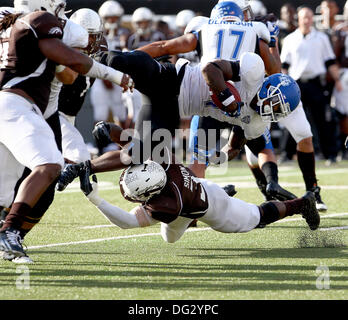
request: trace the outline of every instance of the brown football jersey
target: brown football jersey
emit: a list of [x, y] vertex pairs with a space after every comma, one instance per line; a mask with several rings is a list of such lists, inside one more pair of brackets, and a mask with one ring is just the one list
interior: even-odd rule
[[0, 33], [0, 65], [1, 69], [0, 76], [0, 89], [18, 88], [27, 93], [34, 101], [43, 113], [47, 107], [50, 91], [50, 84], [54, 77], [56, 64], [45, 57], [41, 52], [39, 48], [39, 40], [43, 39], [54, 38], [62, 39], [63, 35], [63, 26], [61, 21], [50, 13], [38, 11], [26, 15], [17, 19], [15, 23], [5, 30]]
[[[168, 165], [164, 164], [161, 166], [166, 170], [167, 176], [167, 182], [160, 194], [154, 196], [148, 201], [142, 204], [144, 208], [151, 217], [165, 223], [169, 223], [175, 220], [179, 216], [195, 219], [203, 216], [208, 211], [208, 197], [206, 191], [200, 182], [189, 169], [179, 164], [172, 164]], [[126, 199], [132, 201], [132, 200], [126, 197], [121, 186], [121, 193]]]

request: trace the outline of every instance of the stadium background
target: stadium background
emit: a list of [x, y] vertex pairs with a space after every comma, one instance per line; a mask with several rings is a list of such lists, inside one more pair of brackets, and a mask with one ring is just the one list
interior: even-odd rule
[[[143, 6], [147, 7], [154, 11], [157, 14], [176, 14], [181, 10], [186, 9], [190, 9], [196, 12], [200, 12], [204, 15], [209, 15], [212, 7], [217, 3], [217, 0], [117, 0], [125, 8], [125, 14], [131, 14], [136, 9]], [[321, 1], [319, 0], [295, 0], [285, 1], [264, 0], [262, 1], [268, 10], [268, 12], [272, 12], [278, 15], [281, 6], [287, 2], [291, 3], [296, 7], [305, 4], [315, 10]], [[75, 10], [83, 7], [87, 7], [96, 10], [100, 7], [104, 0], [68, 0], [68, 9]], [[13, 0], [2, 0], [3, 6], [10, 6], [13, 4]], [[335, 0], [342, 11], [345, 1], [346, 0]]]

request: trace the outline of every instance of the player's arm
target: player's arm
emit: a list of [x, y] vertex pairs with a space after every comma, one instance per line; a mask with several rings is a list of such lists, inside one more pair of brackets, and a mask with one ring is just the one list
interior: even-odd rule
[[260, 40], [259, 43], [260, 55], [265, 65], [265, 68], [268, 75], [271, 75], [275, 73], [280, 73], [281, 71], [281, 62], [277, 43], [278, 41], [277, 39], [276, 42], [276, 46], [274, 47], [269, 47], [269, 46], [264, 40]]
[[210, 89], [218, 98], [223, 106], [222, 110], [231, 114], [232, 116], [235, 112], [239, 113], [240, 106], [242, 105], [238, 102], [237, 102], [232, 93], [227, 86], [225, 82], [229, 80], [240, 81], [239, 77], [240, 65], [239, 61], [214, 60], [216, 61], [209, 62], [202, 70], [203, 76], [207, 84]]
[[145, 46], [136, 49], [148, 53], [152, 58], [168, 55], [175, 55], [181, 53], [186, 53], [195, 50], [197, 46], [198, 42], [196, 35], [192, 33], [189, 33], [182, 36], [173, 39], [161, 41], [154, 42]]
[[243, 147], [247, 142], [248, 141], [245, 137], [242, 128], [236, 126], [235, 125], [229, 137], [228, 143], [221, 150], [227, 154], [228, 161], [229, 161], [233, 159], [238, 155]]
[[66, 85], [70, 85], [74, 83], [78, 75], [78, 73], [65, 66], [59, 65], [56, 69], [56, 78], [61, 82]]
[[93, 180], [94, 180], [92, 184], [89, 183], [85, 184], [83, 179], [81, 179], [81, 188], [84, 193], [90, 202], [92, 202], [105, 217], [112, 223], [118, 226], [123, 229], [128, 229], [141, 227], [145, 227], [153, 225], [160, 221], [156, 220], [149, 216], [145, 209], [141, 206], [136, 206], [130, 213], [116, 206], [109, 203], [100, 197], [98, 193], [98, 184], [94, 175]]
[[39, 47], [41, 51], [48, 59], [53, 61], [60, 65], [66, 66], [78, 73], [93, 78], [108, 80], [121, 86], [125, 91], [129, 88], [133, 89], [133, 81], [128, 75], [99, 63], [85, 55], [78, 52], [70, 48], [57, 38], [45, 38], [39, 40]]

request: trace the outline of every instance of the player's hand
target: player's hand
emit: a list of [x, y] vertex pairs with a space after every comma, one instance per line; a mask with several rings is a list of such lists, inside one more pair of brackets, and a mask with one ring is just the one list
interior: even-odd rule
[[227, 106], [224, 110], [228, 116], [238, 118], [240, 115], [241, 109], [244, 105], [244, 103], [242, 102], [233, 101], [230, 105]]
[[98, 191], [98, 186], [96, 174], [92, 176], [92, 184], [90, 181], [88, 176], [82, 174], [81, 176], [80, 174], [80, 187], [83, 192], [90, 202], [91, 201], [94, 205], [99, 206], [102, 200], [99, 196]]
[[348, 135], [345, 141], [345, 145], [346, 149], [348, 149]]
[[132, 93], [135, 85], [133, 80], [129, 75], [125, 74], [124, 74], [122, 78], [121, 84], [119, 85], [123, 88], [123, 92], [125, 92], [129, 89]]
[[267, 21], [267, 27], [270, 33], [271, 39], [269, 45], [271, 47], [275, 47], [276, 45], [276, 40], [279, 35], [280, 30], [278, 25], [278, 21], [274, 22]]
[[79, 176], [82, 171], [87, 171], [89, 176], [90, 172], [90, 161], [85, 161], [87, 162], [76, 164], [69, 164], [65, 166], [65, 167], [62, 171], [58, 179], [56, 186], [57, 191], [61, 191], [65, 190], [68, 185], [76, 178]]
[[110, 124], [107, 123], [103, 121], [99, 121], [95, 126], [92, 132], [92, 134], [96, 140], [100, 145], [104, 145], [106, 146], [112, 143], [111, 137], [110, 134]]

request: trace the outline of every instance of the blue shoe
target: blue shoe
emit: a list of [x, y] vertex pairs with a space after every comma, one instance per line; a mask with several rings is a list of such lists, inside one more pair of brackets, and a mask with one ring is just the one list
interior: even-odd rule
[[22, 245], [22, 239], [20, 233], [20, 231], [13, 228], [8, 228], [4, 231], [0, 233], [0, 251], [5, 251], [3, 252], [7, 255], [13, 255], [16, 257], [21, 257], [26, 255]]

